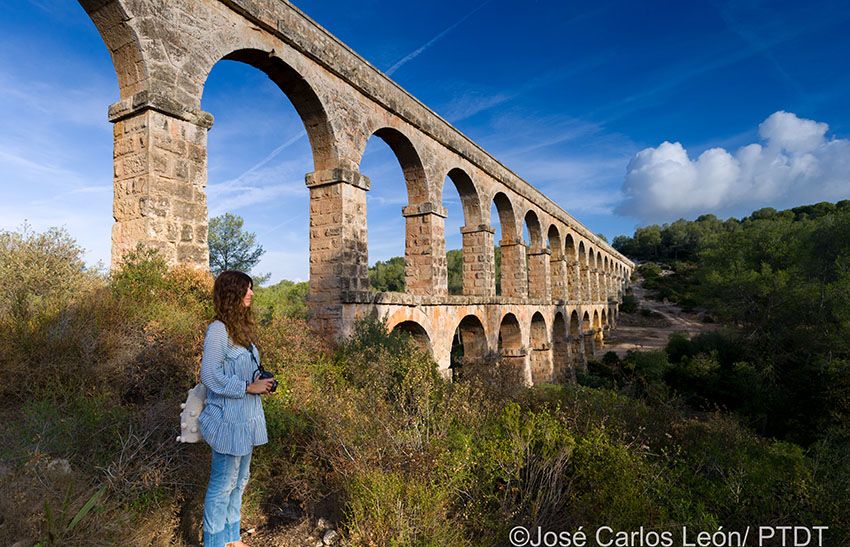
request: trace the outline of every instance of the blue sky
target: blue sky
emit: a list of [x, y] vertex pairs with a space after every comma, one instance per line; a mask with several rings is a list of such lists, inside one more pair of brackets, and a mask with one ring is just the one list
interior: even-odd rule
[[[304, 0], [294, 3], [381, 70], [592, 229], [611, 238], [641, 225], [711, 212], [723, 217], [743, 214], [762, 206], [782, 207], [850, 197], [850, 5], [844, 2], [596, 2], [588, 4], [549, 0], [518, 3], [499, 0], [409, 2]], [[64, 225], [87, 251], [87, 261], [108, 263], [112, 217], [112, 136], [105, 109], [117, 99], [117, 85], [109, 54], [80, 5], [70, 0], [0, 0], [0, 187], [0, 229], [18, 229], [25, 220], [38, 230]], [[272, 273], [272, 280], [307, 278], [307, 193], [302, 179], [313, 163], [301, 123], [287, 99], [257, 70], [234, 62], [219, 62], [207, 82], [202, 106], [217, 118], [209, 137], [209, 205], [211, 216], [228, 211], [244, 216], [247, 229], [256, 232], [267, 253], [255, 271]], [[368, 199], [371, 262], [402, 254], [404, 186], [400, 168], [385, 143], [373, 138], [369, 143], [360, 169], [374, 181]], [[446, 192], [448, 248], [459, 248], [460, 205], [452, 189]]]

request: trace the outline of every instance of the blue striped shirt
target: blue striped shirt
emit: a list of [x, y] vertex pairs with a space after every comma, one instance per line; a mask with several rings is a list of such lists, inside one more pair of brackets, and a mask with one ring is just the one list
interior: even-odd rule
[[[232, 342], [229, 338], [225, 324], [217, 320], [209, 325], [206, 333], [201, 368], [201, 381], [207, 388], [206, 404], [199, 418], [201, 434], [214, 451], [239, 457], [251, 453], [253, 446], [261, 445], [268, 442], [266, 423], [260, 395], [246, 393], [246, 386], [252, 382], [256, 366], [248, 349]], [[259, 363], [259, 352], [254, 346], [254, 355]]]

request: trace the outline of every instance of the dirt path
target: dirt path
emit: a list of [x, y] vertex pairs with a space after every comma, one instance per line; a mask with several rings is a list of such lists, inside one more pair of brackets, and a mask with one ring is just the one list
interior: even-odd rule
[[639, 307], [658, 313], [656, 317], [646, 318], [639, 313], [629, 314], [621, 313], [616, 328], [606, 334], [604, 351], [613, 351], [623, 357], [628, 350], [648, 351], [662, 349], [666, 346], [670, 335], [675, 332], [686, 332], [690, 337], [715, 328], [715, 325], [703, 323], [697, 314], [684, 312], [677, 305], [667, 302], [659, 302], [648, 297], [640, 277], [636, 277], [636, 281], [632, 286], [632, 293], [637, 298]]

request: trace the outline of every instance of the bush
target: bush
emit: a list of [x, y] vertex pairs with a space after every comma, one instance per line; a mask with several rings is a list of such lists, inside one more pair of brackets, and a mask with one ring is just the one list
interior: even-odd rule
[[102, 279], [94, 272], [86, 269], [82, 256], [83, 250], [65, 229], [53, 228], [43, 233], [34, 233], [27, 224], [18, 231], [0, 231], [0, 324], [4, 330], [12, 329], [15, 333], [22, 333], [22, 329], [38, 328], [41, 322], [53, 318], [62, 310], [75, 302], [89, 291], [101, 285]]
[[620, 306], [620, 312], [630, 314], [637, 312], [639, 308], [639, 304], [637, 299], [631, 292], [627, 292], [623, 297], [622, 302]]
[[306, 299], [310, 288], [307, 282], [295, 282], [284, 280], [270, 287], [256, 287], [253, 305], [256, 310], [261, 323], [266, 324], [280, 317], [293, 318], [307, 320], [307, 306]]
[[448, 515], [452, 497], [445, 490], [418, 477], [405, 476], [399, 473], [377, 469], [357, 476], [349, 486], [349, 500], [346, 510], [348, 525], [348, 538], [354, 545], [445, 545], [460, 546], [470, 544], [463, 535], [463, 529]]

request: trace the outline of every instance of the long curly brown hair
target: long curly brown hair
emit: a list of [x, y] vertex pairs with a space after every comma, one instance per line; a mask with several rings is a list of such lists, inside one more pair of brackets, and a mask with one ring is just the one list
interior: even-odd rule
[[255, 322], [252, 308], [244, 306], [243, 300], [249, 287], [253, 288], [253, 282], [250, 276], [242, 272], [233, 270], [228, 270], [220, 273], [214, 282], [213, 291], [213, 298], [215, 313], [215, 319], [222, 321], [225, 325], [230, 339], [235, 343], [244, 347], [250, 346], [255, 339]]

